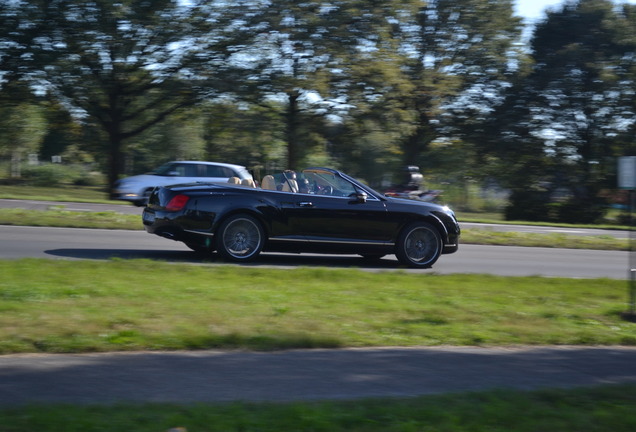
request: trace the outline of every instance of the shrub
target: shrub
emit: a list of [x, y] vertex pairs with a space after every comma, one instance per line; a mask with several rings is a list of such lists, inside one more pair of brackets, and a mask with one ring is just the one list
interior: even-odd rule
[[59, 164], [41, 164], [43, 165], [32, 166], [28, 166], [22, 170], [22, 178], [29, 184], [36, 186], [57, 186], [66, 183], [72, 183], [78, 176], [77, 171], [71, 167], [69, 167]]
[[505, 210], [505, 220], [519, 220], [543, 222], [551, 222], [581, 224], [590, 224], [597, 223], [602, 220], [606, 208], [605, 201], [599, 198], [584, 200], [572, 197], [562, 202], [551, 202], [549, 193], [544, 191], [520, 190], [516, 190], [511, 194], [509, 203]]
[[605, 211], [605, 203], [598, 199], [588, 200], [583, 200], [572, 198], [564, 202], [558, 204], [554, 222], [590, 224], [597, 223], [603, 218]]
[[510, 194], [509, 203], [505, 209], [505, 220], [550, 221], [550, 216], [549, 195], [545, 192], [541, 191], [527, 190], [515, 190]]
[[93, 171], [87, 171], [83, 170], [80, 174], [74, 181], [73, 184], [80, 186], [98, 186], [106, 184], [107, 181], [105, 177], [102, 173]]

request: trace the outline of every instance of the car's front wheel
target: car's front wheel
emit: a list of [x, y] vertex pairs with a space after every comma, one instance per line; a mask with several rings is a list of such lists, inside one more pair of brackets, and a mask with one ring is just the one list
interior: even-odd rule
[[247, 262], [255, 259], [262, 250], [265, 240], [264, 231], [259, 221], [248, 215], [232, 215], [223, 222], [217, 232], [216, 239], [217, 252], [224, 258], [236, 262]]
[[441, 254], [443, 245], [439, 231], [427, 222], [414, 222], [406, 227], [400, 234], [396, 247], [396, 256], [401, 263], [410, 267], [423, 268], [431, 267], [437, 260]]

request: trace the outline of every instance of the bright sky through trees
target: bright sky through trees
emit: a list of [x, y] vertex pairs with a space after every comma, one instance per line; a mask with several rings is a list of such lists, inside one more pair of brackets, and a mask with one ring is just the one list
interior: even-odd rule
[[[516, 0], [516, 12], [530, 22], [542, 18], [546, 9], [550, 7], [551, 8], [559, 7], [567, 1], [565, 0]], [[623, 3], [636, 4], [636, 0], [623, 0], [617, 1], [615, 0], [615, 3]]]

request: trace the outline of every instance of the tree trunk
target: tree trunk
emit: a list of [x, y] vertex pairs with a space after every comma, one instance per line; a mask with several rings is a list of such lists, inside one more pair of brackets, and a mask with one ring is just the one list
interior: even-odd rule
[[418, 120], [418, 124], [415, 131], [405, 140], [405, 144], [403, 150], [403, 165], [420, 165], [419, 161], [422, 152], [426, 150], [429, 144], [434, 138], [434, 131], [430, 128], [428, 115], [424, 112], [420, 111]]
[[121, 134], [118, 132], [117, 127], [112, 127], [108, 129], [109, 143], [109, 159], [108, 164], [109, 168], [108, 173], [108, 191], [111, 198], [114, 198], [114, 191], [115, 185], [120, 175], [123, 171], [123, 161], [122, 142], [123, 140]]
[[299, 93], [298, 91], [293, 91], [288, 94], [288, 104], [286, 116], [286, 137], [288, 154], [287, 167], [289, 169], [295, 170], [299, 169], [299, 130], [299, 107], [298, 103]]

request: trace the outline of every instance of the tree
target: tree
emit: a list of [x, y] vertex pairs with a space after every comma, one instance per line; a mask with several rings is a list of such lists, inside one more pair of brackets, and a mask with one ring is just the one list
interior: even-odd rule
[[0, 129], [4, 131], [0, 136], [0, 154], [4, 153], [10, 156], [11, 160], [11, 177], [18, 178], [21, 176], [21, 166], [24, 161], [24, 156], [31, 153], [36, 154], [40, 146], [46, 130], [43, 109], [35, 103], [25, 102], [20, 104], [15, 104], [9, 107], [4, 107], [0, 109]]
[[250, 167], [256, 171], [275, 169], [283, 169], [287, 167], [287, 155], [286, 151], [284, 117], [285, 106], [281, 103], [272, 101], [268, 104], [257, 104], [247, 105], [227, 101], [215, 103], [207, 103], [200, 108], [204, 123], [206, 147], [206, 156], [212, 160], [227, 160]]
[[127, 0], [116, 2], [101, 0], [86, 2], [75, 0], [51, 0], [46, 6], [47, 14], [52, 17], [51, 30], [44, 34], [36, 48], [45, 66], [40, 68], [36, 76], [40, 85], [48, 90], [76, 115], [93, 121], [104, 131], [108, 146], [108, 178], [111, 189], [123, 171], [126, 141], [140, 134], [179, 110], [224, 90], [225, 84], [220, 77], [231, 68], [232, 62], [228, 60], [239, 51], [248, 40], [245, 35], [245, 23], [252, 13], [252, 8], [241, 2], [198, 2]]
[[[346, 129], [352, 136], [345, 141], [360, 146], [356, 152], [363, 152], [368, 143], [380, 139], [387, 143], [382, 152], [376, 144], [372, 147], [385, 169], [397, 172], [407, 165], [419, 165], [426, 169], [428, 161], [427, 152], [432, 141], [445, 139], [449, 142], [461, 142], [455, 138], [462, 137], [498, 103], [514, 74], [518, 53], [515, 44], [520, 38], [522, 28], [520, 19], [514, 16], [511, 1], [458, 0], [439, 0], [426, 2], [412, 0], [391, 5], [382, 15], [384, 20], [367, 24], [374, 34], [365, 39], [361, 49], [351, 54], [349, 63], [342, 67], [341, 80], [336, 84], [345, 90], [346, 101], [352, 108], [345, 114]], [[374, 175], [374, 184], [379, 179]]]
[[[628, 42], [621, 31], [627, 27], [626, 14], [616, 11], [610, 0], [581, 0], [567, 3], [559, 10], [549, 12], [545, 20], [537, 26], [532, 42], [533, 67], [531, 73], [511, 91], [506, 102], [493, 118], [498, 125], [491, 130], [498, 141], [493, 147], [508, 172], [504, 179], [513, 192], [509, 215], [519, 215], [527, 209], [529, 199], [535, 203], [537, 218], [562, 220], [570, 222], [593, 222], [602, 215], [604, 204], [598, 195], [615, 169], [615, 157], [625, 152], [620, 147], [620, 138], [634, 122], [635, 116], [633, 101], [635, 52], [633, 41]], [[559, 197], [564, 203], [549, 206], [549, 201]]]
[[37, 66], [33, 53], [33, 47], [38, 39], [43, 34], [50, 30], [49, 25], [51, 21], [50, 9], [46, 7], [48, 0], [33, 0], [29, 1], [6, 1], [0, 2], [0, 89], [6, 88], [7, 85], [23, 80]]
[[[404, 61], [403, 70], [415, 87], [409, 95], [396, 94], [392, 96], [401, 98], [406, 109], [413, 113], [413, 129], [402, 142], [404, 164], [420, 164], [421, 156], [431, 142], [440, 136], [450, 136], [454, 132], [446, 127], [456, 125], [461, 116], [469, 116], [473, 111], [489, 109], [497, 95], [501, 93], [512, 70], [512, 56], [521, 32], [521, 20], [513, 15], [512, 1], [460, 0], [437, 0], [424, 3], [415, 15], [400, 28]], [[450, 109], [454, 115], [448, 116]]]
[[41, 102], [46, 121], [46, 132], [43, 138], [39, 153], [43, 160], [47, 160], [51, 161], [51, 156], [59, 156], [65, 153], [69, 147], [79, 148], [88, 146], [83, 146], [83, 128], [81, 123], [72, 117], [68, 110], [64, 107], [56, 100], [47, 100]]
[[20, 166], [26, 153], [37, 152], [43, 133], [43, 124], [42, 114], [25, 80], [33, 65], [33, 59], [30, 54], [34, 39], [40, 35], [42, 30], [46, 25], [46, 16], [42, 15], [37, 1], [25, 4], [5, 1], [0, 3], [0, 154], [8, 155], [11, 160], [11, 176], [20, 177]]
[[282, 114], [287, 152], [287, 167], [295, 169], [318, 153], [323, 153], [327, 143], [323, 133], [316, 133], [316, 129], [324, 126], [327, 118], [342, 106], [346, 98], [346, 90], [339, 82], [346, 79], [348, 66], [372, 39], [377, 39], [380, 26], [388, 26], [386, 15], [397, 4], [388, 0], [371, 1], [351, 0], [337, 0], [330, 2], [301, 2], [286, 0], [268, 2], [262, 24], [255, 28], [258, 34], [253, 61], [264, 65], [259, 74], [253, 74], [245, 88], [246, 100], [277, 110], [281, 103], [284, 108]]

